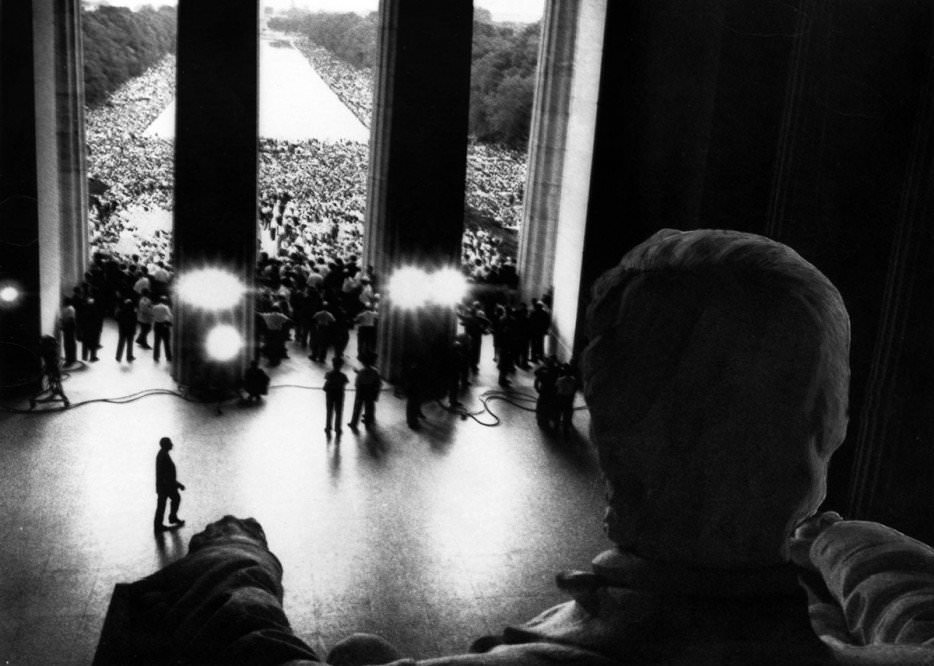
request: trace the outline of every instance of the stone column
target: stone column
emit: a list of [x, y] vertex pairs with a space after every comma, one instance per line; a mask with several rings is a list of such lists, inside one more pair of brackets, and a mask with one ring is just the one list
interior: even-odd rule
[[574, 56], [577, 39], [577, 22], [581, 9], [582, 0], [547, 0], [542, 21], [532, 119], [529, 142], [528, 165], [518, 259], [522, 299], [527, 301], [540, 296], [553, 288], [555, 244], [570, 113], [570, 102], [574, 73]]
[[40, 365], [38, 353], [41, 330], [41, 301], [37, 156], [36, 107], [33, 19], [32, 2], [1, 2], [0, 7], [0, 288], [13, 285], [21, 296], [12, 302], [0, 301], [0, 391], [5, 394], [28, 392], [38, 388]]
[[518, 263], [522, 299], [529, 301], [549, 292], [553, 294], [552, 350], [566, 359], [570, 356], [576, 329], [581, 262], [594, 138], [607, 0], [547, 0], [543, 19], [532, 126], [530, 134], [529, 163]]
[[88, 254], [86, 148], [85, 136], [83, 66], [81, 47], [78, 0], [35, 0], [34, 5], [37, 158], [40, 242], [40, 278], [42, 287], [41, 326], [43, 333], [53, 334], [57, 327], [61, 296], [70, 294], [73, 287], [81, 281], [86, 266]]
[[56, 102], [60, 204], [59, 212], [61, 288], [64, 293], [71, 294], [71, 288], [81, 280], [88, 263], [88, 187], [85, 108], [84, 61], [80, 22], [80, 0], [52, 0], [54, 6], [55, 26], [55, 40]]
[[379, 67], [374, 94], [365, 243], [367, 262], [375, 266], [384, 296], [378, 335], [379, 367], [383, 375], [396, 382], [408, 357], [414, 355], [441, 372], [436, 359], [424, 359], [426, 349], [447, 350], [456, 328], [452, 309], [405, 313], [385, 290], [388, 279], [398, 267], [413, 265], [430, 272], [446, 266], [459, 267], [463, 224], [472, 22], [471, 0], [430, 3], [408, 0], [380, 0]]
[[[175, 275], [206, 267], [219, 268], [236, 276], [248, 289], [252, 289], [256, 252], [258, 81], [258, 3], [254, 1], [200, 0], [180, 0], [178, 11], [178, 56], [174, 233]], [[176, 321], [172, 341], [175, 355], [172, 373], [177, 382], [196, 391], [226, 385], [241, 375], [251, 351], [245, 347], [234, 361], [219, 363], [208, 358], [204, 344], [209, 329], [220, 323], [233, 324], [248, 344], [253, 341], [253, 298], [246, 294], [234, 308], [210, 313], [178, 301], [174, 302]]]

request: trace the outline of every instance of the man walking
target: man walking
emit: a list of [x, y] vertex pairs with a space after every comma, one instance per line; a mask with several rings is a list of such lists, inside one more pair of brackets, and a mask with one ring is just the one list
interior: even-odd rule
[[173, 447], [171, 439], [167, 437], [162, 437], [159, 442], [160, 450], [156, 457], [156, 480], [157, 506], [154, 521], [154, 529], [157, 533], [173, 528], [162, 523], [167, 499], [170, 503], [169, 510], [169, 522], [176, 527], [180, 527], [186, 523], [177, 516], [181, 498], [178, 490], [185, 490], [185, 486], [177, 480], [177, 474], [175, 465], [171, 458], [169, 453]]
[[115, 312], [118, 328], [118, 343], [116, 353], [116, 359], [118, 363], [122, 361], [124, 350], [126, 350], [126, 357], [128, 362], [133, 362], [135, 358], [133, 347], [134, 336], [136, 332], [137, 322], [137, 314], [136, 309], [131, 299], [125, 299]]

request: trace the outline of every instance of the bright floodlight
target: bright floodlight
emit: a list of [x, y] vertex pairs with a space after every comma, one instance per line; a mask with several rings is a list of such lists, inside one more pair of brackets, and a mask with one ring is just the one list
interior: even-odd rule
[[444, 268], [430, 275], [431, 291], [430, 300], [436, 304], [453, 306], [462, 300], [467, 291], [467, 284], [465, 276], [458, 270], [453, 268]]
[[207, 310], [220, 310], [232, 308], [237, 305], [245, 292], [245, 287], [235, 275], [226, 271], [215, 268], [204, 268], [180, 275], [178, 282], [178, 294], [181, 300], [196, 307]]
[[395, 271], [389, 279], [388, 284], [388, 291], [393, 304], [404, 309], [413, 309], [423, 306], [429, 299], [430, 294], [429, 285], [429, 276], [422, 270], [412, 267], [403, 267]]
[[208, 332], [205, 345], [208, 355], [213, 359], [219, 361], [228, 361], [237, 356], [243, 346], [243, 339], [237, 329], [230, 325], [226, 324], [216, 326]]
[[0, 301], [7, 303], [13, 303], [19, 299], [20, 293], [16, 287], [8, 285], [0, 288]]

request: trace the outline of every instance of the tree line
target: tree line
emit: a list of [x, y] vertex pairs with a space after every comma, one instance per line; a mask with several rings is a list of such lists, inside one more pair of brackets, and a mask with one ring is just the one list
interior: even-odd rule
[[177, 18], [175, 8], [166, 6], [155, 9], [149, 6], [134, 12], [128, 8], [103, 5], [96, 10], [83, 12], [81, 21], [83, 40], [85, 88], [86, 103], [91, 106], [103, 104], [110, 95], [127, 80], [140, 75], [170, 53], [174, 53], [176, 46]]
[[[528, 140], [534, 91], [539, 38], [539, 23], [517, 26], [492, 23], [488, 12], [479, 9], [475, 16], [473, 35], [469, 132], [476, 140], [524, 149]], [[376, 45], [378, 18], [376, 12], [363, 16], [353, 13], [334, 13], [293, 10], [283, 15], [270, 18], [269, 27], [275, 30], [301, 34], [357, 69], [373, 68], [377, 62]]]

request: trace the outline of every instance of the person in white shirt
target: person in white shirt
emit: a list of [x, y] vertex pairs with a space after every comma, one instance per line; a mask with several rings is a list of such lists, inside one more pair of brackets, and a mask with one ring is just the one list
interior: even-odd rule
[[150, 297], [150, 293], [148, 289], [144, 289], [137, 304], [137, 322], [139, 325], [139, 332], [135, 340], [138, 345], [145, 349], [152, 349], [148, 342], [148, 334], [152, 328], [153, 320], [153, 303]]
[[133, 289], [136, 294], [142, 295], [144, 291], [151, 291], [151, 282], [145, 267], [134, 284]]
[[272, 306], [272, 311], [260, 313], [266, 325], [266, 354], [271, 365], [278, 365], [284, 357], [288, 357], [285, 347], [285, 341], [288, 328], [294, 321], [283, 313], [281, 306], [277, 303]]
[[357, 327], [357, 337], [358, 359], [362, 359], [364, 356], [376, 353], [376, 338], [378, 314], [373, 305], [368, 305], [367, 308], [360, 312], [354, 319], [354, 323]]
[[165, 296], [159, 298], [158, 302], [152, 309], [154, 338], [153, 351], [153, 357], [155, 362], [159, 362], [160, 358], [160, 349], [164, 347], [166, 360], [172, 362], [172, 356], [170, 342], [170, 330], [173, 320], [173, 315]]

